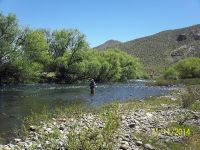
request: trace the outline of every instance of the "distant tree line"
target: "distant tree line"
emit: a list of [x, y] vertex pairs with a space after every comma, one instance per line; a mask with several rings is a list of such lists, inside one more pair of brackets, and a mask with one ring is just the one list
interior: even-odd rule
[[16, 83], [39, 82], [55, 82], [72, 83], [90, 78], [94, 78], [97, 82], [112, 81], [116, 81], [139, 78], [143, 76], [142, 70], [138, 60], [124, 52], [115, 49], [111, 49], [104, 51], [97, 51], [90, 49], [84, 35], [75, 29], [64, 29], [52, 31], [45, 29], [36, 29], [34, 30], [27, 27], [23, 28], [19, 26], [16, 16], [12, 14], [4, 15], [0, 12], [0, 83]]

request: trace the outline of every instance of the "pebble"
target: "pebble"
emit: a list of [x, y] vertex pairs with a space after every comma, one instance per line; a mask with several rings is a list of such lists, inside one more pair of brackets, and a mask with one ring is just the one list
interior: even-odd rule
[[43, 150], [42, 145], [40, 143], [37, 147], [37, 150]]
[[146, 113], [146, 116], [150, 118], [151, 117], [153, 117], [153, 114], [149, 113]]
[[11, 149], [8, 145], [4, 145], [2, 149], [3, 150], [11, 150]]
[[31, 132], [32, 131], [35, 132], [36, 131], [36, 127], [31, 125], [29, 128]]
[[130, 148], [129, 143], [125, 141], [124, 140], [120, 146], [120, 149], [125, 150], [129, 150]]
[[46, 146], [47, 145], [50, 145], [52, 143], [49, 141], [45, 141]]
[[143, 144], [142, 141], [136, 141], [136, 144], [137, 146], [141, 146]]
[[136, 124], [134, 123], [133, 123], [129, 124], [130, 129], [131, 128], [134, 128]]
[[129, 143], [128, 142], [123, 140], [122, 142], [121, 140], [121, 144], [124, 145], [129, 145]]
[[59, 128], [59, 130], [64, 130], [65, 128], [64, 124], [63, 126], [62, 124]]
[[144, 144], [144, 149], [147, 150], [155, 150], [153, 146], [149, 144]]
[[17, 143], [18, 143], [22, 140], [17, 138], [16, 138], [13, 140]]

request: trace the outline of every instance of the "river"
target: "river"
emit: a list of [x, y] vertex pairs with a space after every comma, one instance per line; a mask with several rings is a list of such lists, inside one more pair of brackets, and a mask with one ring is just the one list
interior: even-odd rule
[[130, 81], [123, 83], [102, 84], [98, 84], [95, 95], [90, 95], [90, 91], [88, 85], [70, 85], [48, 84], [31, 84], [1, 87], [0, 88], [0, 137], [5, 137], [9, 135], [12, 131], [20, 126], [22, 122], [21, 122], [24, 117], [31, 114], [31, 112], [38, 113], [45, 107], [52, 110], [55, 106], [59, 106], [73, 101], [80, 100], [91, 105], [100, 105], [108, 102], [112, 102], [113, 100], [124, 101], [132, 99], [139, 100], [143, 99], [146, 97], [164, 94], [169, 91], [173, 89], [172, 87], [161, 87], [145, 86], [145, 81], [137, 80], [135, 81]]

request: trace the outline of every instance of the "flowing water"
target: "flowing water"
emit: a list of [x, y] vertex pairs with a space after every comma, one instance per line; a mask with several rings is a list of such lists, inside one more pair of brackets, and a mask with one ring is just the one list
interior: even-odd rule
[[62, 105], [68, 102], [72, 102], [76, 100], [80, 100], [91, 105], [100, 105], [104, 103], [110, 102], [114, 100], [124, 101], [132, 99], [138, 100], [150, 96], [160, 95], [172, 90], [172, 88], [166, 87], [161, 87], [145, 86], [145, 81], [130, 81], [125, 83], [99, 84], [96, 89], [95, 95], [90, 95], [90, 91], [88, 85], [70, 85], [48, 84], [34, 84], [0, 87], [0, 136], [8, 136], [8, 133], [12, 133], [15, 128], [19, 127], [23, 118], [32, 113], [30, 112], [39, 113], [45, 107], [49, 109], [53, 109], [56, 106]]

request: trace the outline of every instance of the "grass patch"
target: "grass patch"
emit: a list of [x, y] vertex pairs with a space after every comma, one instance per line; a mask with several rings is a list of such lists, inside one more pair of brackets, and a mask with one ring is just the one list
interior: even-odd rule
[[61, 118], [59, 119], [68, 118], [72, 118], [70, 117], [76, 118], [80, 116], [82, 114], [94, 110], [92, 109], [88, 109], [90, 108], [81, 102], [77, 101], [78, 102], [72, 102], [62, 106], [57, 107], [53, 110], [50, 110], [45, 107], [43, 109], [40, 113], [33, 113], [30, 115], [24, 118], [23, 121], [21, 128], [16, 131], [18, 136], [22, 138], [24, 138], [28, 136], [29, 134], [29, 127], [30, 125], [34, 125], [36, 128], [39, 127], [41, 122], [47, 122], [53, 118]]
[[98, 129], [83, 129], [78, 133], [75, 132], [75, 128], [73, 131], [72, 129], [68, 136], [68, 140], [66, 141], [67, 145], [67, 148], [71, 150], [85, 150], [85, 149], [89, 150], [106, 149], [107, 147], [107, 142], [106, 144], [105, 140], [102, 135], [103, 135], [102, 130]]
[[[151, 97], [144, 100], [140, 101], [138, 101], [137, 100], [126, 102], [128, 103], [124, 103], [123, 108], [124, 106], [124, 110], [130, 110], [139, 109], [143, 109], [149, 111], [154, 111], [160, 109], [162, 105], [177, 105], [181, 102], [177, 100], [171, 100], [170, 98], [166, 97]], [[164, 109], [162, 106], [162, 110]]]
[[191, 86], [187, 86], [187, 93], [184, 93], [182, 96], [182, 104], [183, 108], [187, 108], [195, 110], [199, 110], [199, 106], [198, 102], [199, 103], [198, 101], [200, 100], [200, 85], [189, 85]]
[[[86, 128], [82, 127], [77, 124], [70, 126], [68, 131], [67, 138], [63, 142], [63, 147], [68, 149], [75, 150], [80, 149], [78, 150], [83, 150], [87, 149], [88, 150], [103, 149], [108, 150], [112, 149], [113, 143], [113, 137], [116, 131], [120, 124], [120, 115], [118, 115], [118, 111], [120, 107], [120, 104], [116, 102], [117, 103], [107, 104], [100, 107], [91, 109], [87, 106], [80, 103], [74, 103], [63, 107], [59, 107], [52, 111], [48, 111], [48, 109], [44, 109], [39, 115], [34, 113], [25, 119], [24, 122], [25, 123], [20, 130], [19, 135], [22, 139], [28, 137], [29, 133], [29, 125], [34, 125], [37, 131], [42, 135], [42, 139], [40, 139], [41, 146], [46, 149], [55, 149], [59, 147], [58, 142], [59, 139], [62, 139], [62, 134], [58, 128], [52, 128], [52, 133], [46, 134], [41, 128], [40, 121], [45, 122], [46, 125], [52, 118], [63, 119], [71, 118], [78, 119], [84, 114], [90, 113], [91, 114], [98, 114], [101, 119], [104, 120], [105, 124], [102, 128], [94, 127], [90, 127]], [[30, 149], [37, 149], [37, 145], [34, 144]], [[50, 141], [51, 145], [45, 145], [46, 141]]]
[[190, 85], [195, 85], [200, 84], [200, 78], [186, 79], [171, 80], [169, 79], [158, 78], [157, 80], [156, 78], [156, 82], [152, 82], [146, 83], [147, 85], [154, 86], [166, 86], [179, 85], [181, 84], [189, 86]]
[[68, 103], [62, 106], [56, 107], [54, 110], [50, 110], [47, 108], [45, 106], [42, 112], [38, 114], [39, 113], [33, 113], [27, 117], [25, 119], [24, 117], [24, 122], [30, 124], [36, 124], [41, 122], [39, 121], [47, 121], [52, 118], [57, 117], [61, 118], [64, 117], [75, 117], [75, 118], [79, 116], [84, 112], [88, 111], [89, 109], [90, 108], [81, 102], [70, 102], [72, 103]]
[[73, 128], [68, 135], [67, 148], [71, 150], [78, 150], [76, 149], [83, 150], [96, 150], [101, 149], [108, 150], [112, 149], [113, 144], [113, 137], [116, 131], [120, 124], [120, 119], [118, 115], [115, 112], [111, 111], [107, 111], [108, 109], [104, 107], [104, 109], [108, 112], [103, 113], [102, 116], [105, 120], [106, 122], [105, 126], [101, 129], [97, 128], [93, 128], [83, 129], [78, 133], [76, 131], [77, 127]]
[[198, 101], [190, 105], [189, 109], [195, 111], [200, 111], [200, 102]]
[[187, 108], [193, 104], [195, 103], [195, 99], [193, 94], [191, 93], [186, 93], [182, 95], [182, 106], [183, 108]]

